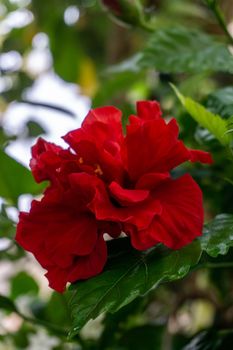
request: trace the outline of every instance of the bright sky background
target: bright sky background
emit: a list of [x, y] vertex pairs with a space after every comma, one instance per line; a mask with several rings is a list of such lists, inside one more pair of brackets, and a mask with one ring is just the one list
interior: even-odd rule
[[[67, 109], [75, 114], [75, 118], [60, 112], [45, 108], [32, 106], [22, 103], [12, 102], [4, 115], [3, 124], [6, 132], [10, 135], [21, 134], [25, 124], [30, 120], [33, 120], [39, 123], [46, 131], [46, 135], [43, 136], [46, 140], [54, 142], [61, 145], [65, 145], [61, 137], [69, 131], [80, 127], [82, 121], [90, 108], [90, 100], [86, 97], [80, 95], [78, 89], [77, 85], [66, 83], [51, 71], [43, 74], [35, 81], [32, 87], [27, 90], [24, 95], [24, 99], [29, 101], [40, 102], [53, 105]], [[28, 139], [23, 136], [18, 140], [12, 143], [7, 148], [7, 152], [16, 159], [22, 163], [28, 166], [30, 155], [30, 147], [35, 143], [36, 139], [34, 138]]]
[[[41, 32], [36, 34], [32, 41], [32, 50], [24, 57], [18, 52], [13, 50], [8, 52], [0, 53], [0, 70], [6, 71], [13, 73], [19, 70], [23, 70], [33, 78], [34, 82], [31, 87], [27, 88], [23, 93], [23, 100], [52, 105], [68, 110], [75, 115], [72, 117], [66, 114], [51, 109], [34, 106], [24, 103], [14, 101], [8, 105], [7, 109], [1, 117], [1, 121], [5, 131], [9, 135], [19, 135], [17, 141], [13, 141], [6, 149], [7, 153], [21, 163], [28, 167], [31, 155], [30, 152], [31, 146], [36, 143], [36, 138], [28, 138], [24, 131], [28, 121], [35, 121], [42, 126], [46, 133], [42, 135], [46, 140], [68, 147], [61, 137], [69, 131], [80, 127], [81, 123], [91, 106], [91, 102], [89, 98], [82, 95], [78, 86], [64, 81], [53, 72], [53, 62], [49, 46], [49, 39], [47, 35]], [[0, 21], [0, 37], [6, 35], [15, 28], [19, 28], [29, 25], [34, 19], [33, 14], [26, 7], [30, 2], [30, 0], [9, 0], [13, 3], [16, 3], [20, 8], [7, 14], [5, 6], [0, 2], [0, 14], [4, 19]], [[75, 25], [79, 18], [79, 11], [77, 6], [68, 6], [64, 13], [64, 22], [70, 26]], [[0, 93], [11, 89], [14, 83], [13, 75], [0, 76]], [[22, 195], [19, 199], [19, 208], [22, 210], [28, 210], [30, 206], [30, 202], [32, 198], [30, 195]], [[16, 208], [8, 208], [10, 216], [16, 221], [18, 214]]]

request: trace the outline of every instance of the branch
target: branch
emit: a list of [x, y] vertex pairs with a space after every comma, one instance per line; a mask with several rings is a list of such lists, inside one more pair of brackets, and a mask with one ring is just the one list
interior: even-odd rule
[[227, 24], [225, 20], [224, 16], [220, 7], [217, 0], [204, 0], [205, 2], [211, 10], [215, 16], [221, 28], [222, 28], [226, 35], [231, 45], [232, 44], [233, 46], [233, 38], [230, 33], [227, 27]]

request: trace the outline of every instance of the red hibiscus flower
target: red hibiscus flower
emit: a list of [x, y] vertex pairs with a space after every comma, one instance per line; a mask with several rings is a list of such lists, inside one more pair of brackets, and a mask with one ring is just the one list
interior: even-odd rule
[[171, 170], [186, 161], [212, 163], [211, 156], [206, 152], [188, 149], [178, 138], [178, 126], [174, 118], [168, 123], [164, 121], [158, 102], [141, 102], [137, 103], [137, 116], [130, 116], [125, 137], [121, 125], [121, 112], [113, 107], [104, 107], [90, 111], [79, 129], [70, 132], [64, 138], [70, 148], [66, 150], [40, 139], [32, 149], [31, 169], [37, 183], [48, 179], [50, 183], [41, 201], [33, 201], [30, 213], [21, 213], [15, 240], [25, 249], [33, 253], [42, 266], [48, 271], [46, 275], [52, 288], [63, 292], [67, 283], [89, 278], [101, 272], [107, 259], [107, 248], [102, 234], [107, 233], [115, 239], [124, 231], [130, 238], [135, 249], [145, 250], [161, 242], [171, 249], [177, 249], [189, 243], [202, 233], [203, 215], [202, 192], [190, 175], [185, 175], [176, 180], [171, 177]]

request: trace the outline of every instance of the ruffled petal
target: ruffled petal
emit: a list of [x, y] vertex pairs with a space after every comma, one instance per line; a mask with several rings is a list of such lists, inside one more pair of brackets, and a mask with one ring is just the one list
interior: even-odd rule
[[99, 237], [94, 249], [93, 249], [92, 253], [87, 256], [78, 258], [74, 263], [72, 269], [70, 269], [69, 273], [67, 278], [69, 282], [74, 282], [78, 280], [88, 279], [89, 278], [94, 276], [98, 274], [102, 271], [107, 260], [107, 248], [106, 243], [101, 235]]
[[39, 138], [36, 143], [32, 148], [32, 157], [30, 161], [30, 167], [32, 171], [32, 173], [37, 183], [38, 182], [39, 183], [46, 180], [50, 179], [51, 175], [51, 173], [50, 175], [51, 169], [56, 169], [58, 165], [60, 162], [59, 153], [62, 149], [54, 144], [46, 141], [41, 138]]
[[53, 267], [64, 269], [72, 265], [76, 257], [86, 256], [92, 252], [97, 242], [97, 224], [93, 214], [78, 214], [70, 207], [58, 203], [51, 205], [42, 200], [42, 202], [34, 201], [30, 213], [21, 213], [19, 223], [17, 227], [16, 240], [22, 247], [28, 251], [33, 253], [37, 259], [44, 268]]
[[117, 143], [121, 142], [123, 136], [122, 131], [121, 119], [122, 115], [121, 111], [114, 107], [109, 106], [94, 109], [90, 111], [84, 120], [82, 124], [81, 128], [75, 130], [70, 132], [62, 138], [76, 151], [79, 152], [79, 142], [83, 140], [88, 140], [101, 147], [103, 147], [108, 140], [110, 140]]
[[189, 160], [194, 161], [200, 161], [206, 163], [211, 163], [211, 157], [207, 152], [189, 150], [178, 138], [179, 129], [176, 120], [172, 118], [168, 125], [162, 118], [154, 119], [148, 119], [142, 123], [137, 123], [132, 117], [130, 120], [134, 120], [127, 128], [127, 133], [122, 152], [122, 157], [129, 174], [132, 181], [138, 181], [145, 173], [164, 173], [169, 172], [180, 164]]
[[63, 293], [65, 290], [67, 282], [67, 270], [65, 269], [61, 269], [55, 266], [54, 266], [50, 268], [45, 275], [46, 278], [48, 279], [50, 288], [54, 289], [55, 290], [60, 293]]
[[162, 112], [160, 108], [160, 104], [156, 101], [138, 101], [137, 104], [137, 113], [138, 117], [144, 120], [157, 119], [161, 118], [162, 114]]
[[142, 231], [138, 230], [137, 229], [134, 225], [126, 224], [125, 223], [123, 230], [123, 231], [126, 235], [130, 236], [131, 242], [133, 247], [138, 250], [146, 250], [154, 246], [158, 243], [154, 238], [154, 237], [149, 234], [148, 233], [151, 227], [151, 223], [150, 226], [149, 225], [148, 229], [140, 230]]
[[32, 148], [32, 157], [30, 161], [30, 167], [35, 180], [39, 183], [43, 181], [48, 180], [55, 184], [66, 184], [67, 174], [73, 171], [79, 171], [79, 166], [78, 159], [68, 150], [64, 150], [60, 147], [52, 143], [46, 141], [39, 137], [36, 144]]
[[137, 181], [140, 177], [146, 173], [151, 173], [156, 172], [160, 173], [169, 171], [176, 166], [189, 159], [189, 152], [183, 144], [182, 142], [177, 139], [177, 134], [173, 124], [166, 124], [162, 118], [160, 119], [150, 120], [142, 124], [132, 124], [127, 127], [127, 135], [126, 135], [124, 148], [125, 154], [124, 159], [126, 163], [126, 167], [132, 180]]
[[206, 164], [211, 164], [213, 163], [213, 159], [210, 153], [199, 150], [194, 150], [190, 149], [190, 161], [193, 162], [200, 162]]
[[116, 206], [110, 199], [104, 187], [100, 186], [101, 187], [97, 188], [95, 196], [92, 202], [88, 206], [95, 216], [97, 220], [109, 221], [113, 222], [128, 223], [134, 224], [138, 229], [142, 229], [148, 227], [152, 220], [155, 215], [161, 213], [161, 206], [159, 200], [149, 198], [141, 203], [136, 203], [135, 205], [127, 207]]
[[148, 173], [141, 176], [137, 182], [135, 188], [138, 189], [145, 189], [152, 190], [156, 188], [158, 186], [165, 181], [170, 178], [170, 176], [169, 172], [166, 172], [162, 173]]
[[121, 122], [121, 112], [117, 109], [113, 107], [104, 107], [91, 110], [82, 124], [82, 127], [69, 133], [63, 137], [64, 139], [76, 153], [80, 162], [81, 169], [91, 174], [95, 174], [106, 181], [109, 182], [113, 180], [121, 181], [123, 170], [121, 158], [120, 148], [123, 138], [123, 134]]
[[[143, 250], [147, 247], [148, 248], [160, 242], [172, 249], [178, 249], [192, 241], [196, 237], [202, 235], [203, 221], [203, 210], [202, 193], [199, 187], [190, 175], [185, 175], [177, 180], [170, 180], [165, 183], [158, 189], [153, 192], [153, 196], [159, 200], [162, 207], [162, 211], [160, 215], [156, 215], [147, 229], [138, 231], [133, 238], [133, 233], [130, 234], [132, 241], [132, 243], [136, 249]], [[145, 245], [145, 242], [149, 243], [149, 245]]]
[[84, 255], [89, 254], [94, 247], [97, 237], [95, 220], [93, 218], [90, 214], [82, 214], [81, 216], [77, 214], [69, 207], [58, 205], [49, 206], [39, 202], [35, 201], [30, 213], [21, 213], [19, 224], [17, 228], [16, 238], [17, 242], [27, 250], [33, 252], [43, 245], [47, 251], [48, 257], [51, 257], [54, 253], [62, 254], [63, 251], [71, 254]]
[[114, 182], [112, 182], [109, 186], [110, 192], [113, 197], [117, 200], [117, 202], [123, 206], [128, 206], [136, 204], [134, 203], [138, 203], [142, 202], [148, 198], [150, 192], [147, 190], [133, 189], [131, 190], [122, 188], [118, 183]]

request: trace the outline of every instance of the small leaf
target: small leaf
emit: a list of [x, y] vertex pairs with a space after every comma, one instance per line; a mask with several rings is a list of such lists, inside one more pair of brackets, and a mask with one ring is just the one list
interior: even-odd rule
[[26, 125], [28, 130], [28, 136], [31, 137], [36, 137], [43, 134], [46, 134], [46, 132], [44, 128], [39, 124], [36, 122], [32, 120], [29, 120]]
[[0, 196], [7, 199], [12, 201], [15, 205], [17, 202], [17, 200], [20, 195], [25, 193], [36, 194], [41, 192], [44, 185], [38, 185], [33, 178], [29, 170], [15, 160], [9, 156], [2, 150], [0, 150], [1, 169], [0, 176]]
[[8, 217], [6, 209], [6, 205], [2, 204], [2, 205], [0, 209], [0, 237], [6, 238], [8, 237], [13, 238], [15, 231], [14, 222]]
[[208, 255], [212, 257], [216, 257], [220, 254], [221, 255], [226, 255], [230, 247], [233, 247], [233, 215], [227, 214], [221, 214], [217, 216], [216, 215], [215, 219], [205, 226], [203, 236], [200, 237], [200, 241], [202, 250], [206, 251]]
[[207, 129], [210, 133], [214, 135], [217, 140], [223, 145], [229, 145], [230, 141], [230, 137], [228, 133], [227, 135], [228, 129], [228, 125], [227, 121], [223, 119], [218, 115], [212, 113], [200, 104], [192, 100], [191, 98], [183, 96], [173, 84], [172, 87], [180, 101], [186, 110], [198, 124]]
[[233, 73], [233, 57], [228, 48], [227, 45], [200, 31], [195, 29], [189, 29], [181, 27], [172, 27], [159, 30], [153, 33], [143, 53], [139, 66], [143, 68], [154, 68], [158, 71], [166, 73], [198, 73], [206, 71], [216, 71]]
[[7, 311], [13, 312], [17, 312], [17, 309], [13, 301], [12, 301], [8, 298], [4, 296], [0, 295], [0, 309], [3, 309]]
[[11, 279], [11, 297], [14, 299], [22, 295], [32, 294], [36, 295], [39, 291], [39, 287], [35, 280], [29, 275], [25, 272], [24, 271], [20, 272], [15, 276]]
[[[153, 288], [157, 287], [161, 282], [177, 280], [185, 276], [193, 265], [196, 265], [199, 260], [201, 253], [199, 242], [197, 241], [189, 245], [178, 251], [171, 251], [167, 249], [162, 249], [158, 247], [153, 248], [143, 253], [136, 251], [131, 248], [125, 250], [123, 254], [116, 253], [115, 255], [110, 252], [110, 258], [106, 267], [102, 274], [88, 280], [78, 283], [72, 287], [74, 294], [70, 304], [73, 316], [73, 327], [70, 333], [70, 337], [73, 337], [86, 323], [89, 319], [94, 319], [103, 312], [115, 312], [132, 301], [137, 297], [146, 293]], [[116, 244], [127, 242], [127, 239], [120, 239]], [[116, 249], [118, 252], [123, 250]], [[112, 243], [114, 248], [115, 242]]]

